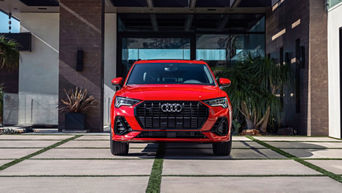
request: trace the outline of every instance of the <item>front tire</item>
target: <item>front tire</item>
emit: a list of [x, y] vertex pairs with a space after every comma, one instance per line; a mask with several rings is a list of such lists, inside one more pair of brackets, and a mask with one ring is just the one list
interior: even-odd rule
[[130, 144], [121, 142], [113, 141], [112, 138], [112, 131], [110, 134], [110, 145], [111, 153], [114, 155], [127, 155], [129, 150], [129, 145]]
[[219, 156], [229, 156], [231, 152], [232, 144], [232, 135], [230, 135], [230, 141], [226, 142], [214, 143], [212, 144], [213, 150], [214, 155]]

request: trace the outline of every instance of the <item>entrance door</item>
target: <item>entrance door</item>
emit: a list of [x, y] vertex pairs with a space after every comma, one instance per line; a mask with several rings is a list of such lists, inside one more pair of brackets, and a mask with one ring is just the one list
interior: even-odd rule
[[193, 51], [191, 51], [191, 46], [193, 43], [192, 36], [188, 35], [176, 35], [170, 36], [165, 35], [155, 34], [149, 36], [143, 35], [130, 35], [124, 34], [118, 36], [118, 62], [117, 68], [118, 76], [126, 77], [127, 74], [131, 66], [135, 61], [140, 60], [167, 59], [183, 59], [185, 60], [194, 59]]

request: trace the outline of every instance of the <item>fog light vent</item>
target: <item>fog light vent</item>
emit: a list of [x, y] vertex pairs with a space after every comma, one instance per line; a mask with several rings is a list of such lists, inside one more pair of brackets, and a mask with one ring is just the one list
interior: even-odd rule
[[132, 131], [132, 129], [127, 122], [125, 118], [121, 116], [117, 116], [115, 120], [114, 134], [115, 133], [117, 135], [124, 135]]
[[228, 134], [228, 122], [227, 118], [223, 117], [220, 117], [215, 123], [211, 130], [211, 132], [215, 133], [215, 134], [220, 136], [224, 136]]

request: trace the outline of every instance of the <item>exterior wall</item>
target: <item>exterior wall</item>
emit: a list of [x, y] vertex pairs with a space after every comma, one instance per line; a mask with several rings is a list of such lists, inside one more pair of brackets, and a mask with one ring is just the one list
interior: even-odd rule
[[[75, 89], [75, 87], [83, 88], [88, 90], [88, 94], [93, 95], [97, 100], [97, 105], [86, 114], [86, 129], [90, 131], [103, 131], [103, 94], [104, 52], [104, 0], [89, 0], [85, 1], [75, 0], [60, 0], [60, 38], [59, 61], [59, 99], [65, 98], [64, 89]], [[84, 50], [84, 61], [83, 70], [80, 72], [76, 71], [76, 62], [77, 50]], [[59, 113], [59, 120], [58, 122], [60, 130], [64, 129], [65, 121], [65, 113]]]
[[[278, 8], [267, 13], [266, 22], [266, 52], [279, 61], [279, 57], [280, 48], [284, 47], [284, 61], [286, 52], [290, 55], [289, 60], [291, 64], [292, 78], [291, 76], [293, 86], [285, 90], [283, 120], [284, 125], [298, 129], [299, 134], [306, 135], [328, 135], [328, 126], [329, 122], [328, 111], [328, 97], [327, 82], [328, 78], [327, 69], [327, 32], [326, 27], [326, 17], [325, 0], [303, 0], [299, 1], [293, 0], [285, 0]], [[296, 40], [300, 39], [300, 46], [304, 46], [305, 50], [305, 63], [301, 64], [299, 58], [296, 58]], [[300, 101], [298, 102], [299, 106], [299, 113], [296, 109], [296, 80], [296, 74], [299, 79], [299, 86], [298, 88]], [[285, 30], [283, 34], [279, 35], [282, 30]]]
[[111, 80], [116, 76], [116, 46], [117, 24], [116, 26], [117, 19], [117, 15], [108, 13], [109, 14], [105, 14], [105, 28], [104, 59], [104, 118], [104, 125], [109, 127], [110, 123], [110, 107], [112, 98], [115, 93], [115, 87], [111, 84]]
[[321, 135], [326, 136], [329, 134], [329, 117], [328, 110], [329, 112], [328, 93], [328, 70], [327, 47], [327, 14], [325, 0], [310, 0], [309, 3], [310, 10], [309, 39], [309, 78], [308, 101], [308, 136], [319, 136]]
[[15, 16], [21, 20], [21, 31], [24, 32], [28, 31], [32, 33], [32, 51], [30, 52], [24, 51], [20, 52], [19, 77], [19, 116], [18, 125], [25, 125], [37, 124], [50, 125], [57, 125], [57, 118], [58, 82], [58, 72], [59, 28], [59, 13], [21, 13]]
[[[301, 45], [305, 47], [305, 58], [308, 58], [308, 52], [309, 42], [308, 38], [309, 34], [309, 11], [308, 0], [301, 0], [301, 3], [295, 0], [285, 0], [278, 8], [273, 11], [269, 11], [266, 16], [266, 53], [271, 55], [272, 58], [279, 62], [280, 54], [280, 48], [283, 47], [284, 51], [284, 61], [286, 60], [285, 53], [289, 53], [289, 57], [292, 74], [291, 75], [291, 81], [292, 86], [284, 90], [284, 107], [282, 115], [283, 117], [283, 125], [286, 126], [298, 129], [299, 134], [303, 135], [307, 135], [307, 112], [308, 102], [307, 98], [308, 86], [307, 88], [308, 80], [308, 62], [305, 63], [305, 67], [299, 69], [300, 81], [300, 112], [296, 113], [295, 73], [297, 64], [295, 59], [296, 53], [295, 51], [296, 47], [295, 43], [297, 39], [300, 39]], [[284, 34], [275, 39], [276, 35], [284, 29], [287, 31]], [[294, 28], [291, 25], [297, 21], [301, 23]], [[287, 11], [291, 9], [291, 12]]]
[[[59, 55], [59, 13], [21, 13], [16, 15], [21, 21], [21, 31], [26, 32], [28, 31], [32, 33], [32, 52], [20, 52], [20, 83], [19, 100], [17, 94], [7, 94], [5, 107], [6, 111], [4, 116], [6, 124], [10, 124], [29, 125], [33, 124], [46, 125], [58, 125], [58, 113], [57, 109], [58, 101], [58, 87]], [[104, 106], [103, 119], [105, 127], [110, 125], [109, 117], [111, 100], [115, 92], [115, 87], [111, 86], [111, 81], [116, 75], [116, 14], [105, 14], [105, 51], [104, 55], [105, 59], [104, 66]], [[18, 93], [18, 86], [9, 84], [6, 78], [8, 89], [4, 91], [8, 93]], [[14, 72], [0, 72], [15, 79], [15, 74], [19, 75], [15, 70]], [[15, 105], [13, 101], [19, 101], [19, 104]], [[18, 81], [13, 82], [18, 84]]]
[[341, 122], [340, 115], [341, 111], [340, 107], [341, 105], [340, 96], [341, 92], [340, 87], [340, 57], [339, 38], [340, 40], [339, 34], [339, 30], [342, 26], [342, 2], [329, 10], [328, 15], [328, 69], [329, 77], [328, 75], [329, 87], [329, 136], [339, 138], [341, 138]]

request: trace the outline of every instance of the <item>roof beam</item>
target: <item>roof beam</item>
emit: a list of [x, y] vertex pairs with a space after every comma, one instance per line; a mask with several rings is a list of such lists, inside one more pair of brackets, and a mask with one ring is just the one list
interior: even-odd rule
[[149, 8], [153, 8], [154, 7], [153, 2], [152, 0], [146, 0], [148, 7]]
[[193, 9], [197, 6], [196, 5], [197, 0], [188, 0], [190, 1], [189, 4], [189, 8]]
[[235, 8], [240, 4], [242, 0], [234, 0], [232, 4], [231, 3], [231, 8]]
[[190, 31], [190, 27], [191, 28], [194, 16], [195, 15], [188, 15], [187, 20], [186, 18], [185, 26], [184, 24], [185, 31]]
[[[153, 30], [154, 31], [159, 31], [159, 29], [156, 15], [154, 14], [150, 14], [150, 18]], [[151, 0], [146, 0], [148, 7], [148, 8], [152, 10], [154, 6], [153, 3], [153, 1]]]
[[255, 7], [234, 8], [222, 8], [224, 7], [212, 8], [216, 10], [214, 11], [208, 11], [208, 8], [203, 8], [197, 7], [193, 10], [192, 10], [188, 8], [177, 8], [161, 7], [150, 9], [152, 8], [144, 7], [117, 7], [116, 9], [117, 13], [156, 13], [154, 14], [163, 13], [180, 13], [184, 14], [189, 13], [187, 14], [195, 13], [202, 14], [200, 13], [207, 14], [223, 14], [232, 13], [239, 14], [237, 13], [244, 14], [248, 14], [248, 13], [252, 14], [265, 13], [268, 9], [264, 7], [259, 7], [253, 8]]
[[153, 29], [153, 31], [159, 31], [159, 29], [156, 15], [155, 14], [151, 14], [150, 17]]

